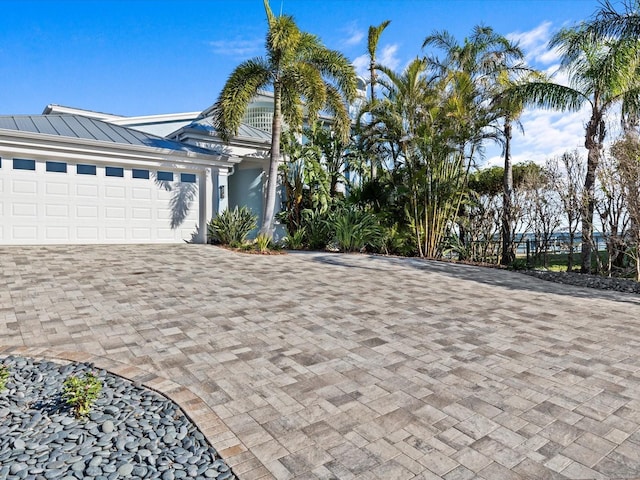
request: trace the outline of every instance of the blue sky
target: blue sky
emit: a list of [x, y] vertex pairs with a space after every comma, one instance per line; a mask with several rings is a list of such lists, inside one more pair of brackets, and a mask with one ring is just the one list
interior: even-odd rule
[[[125, 115], [143, 115], [203, 110], [215, 101], [228, 75], [241, 60], [262, 54], [266, 24], [262, 0], [209, 1], [147, 0], [76, 0], [58, 1], [0, 0], [2, 11], [0, 18], [0, 114], [38, 114], [50, 103]], [[422, 53], [420, 47], [425, 37], [437, 30], [447, 30], [461, 40], [478, 24], [488, 25], [498, 32], [520, 41], [533, 65], [552, 72], [558, 59], [544, 48], [548, 39], [558, 28], [590, 17], [600, 5], [596, 0], [271, 0], [272, 10], [293, 15], [301, 28], [319, 36], [327, 46], [340, 50], [361, 68], [366, 50], [367, 28], [388, 19], [392, 22], [382, 35], [379, 46], [380, 61], [400, 70], [413, 58]], [[526, 134], [516, 148], [516, 160], [532, 156], [556, 154], [560, 145], [573, 148], [579, 145], [583, 122], [579, 117], [534, 111], [523, 116]], [[495, 153], [489, 151], [487, 160], [490, 164]]]

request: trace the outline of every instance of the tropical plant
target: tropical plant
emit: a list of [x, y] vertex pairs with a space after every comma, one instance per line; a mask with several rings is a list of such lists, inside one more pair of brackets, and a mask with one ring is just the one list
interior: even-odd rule
[[637, 39], [622, 39], [606, 38], [594, 35], [588, 24], [583, 24], [576, 27], [561, 30], [552, 39], [548, 47], [556, 49], [561, 55], [561, 68], [569, 76], [569, 86], [547, 81], [535, 81], [514, 87], [509, 91], [512, 96], [526, 104], [552, 109], [577, 111], [585, 105], [590, 107], [590, 117], [585, 129], [585, 146], [587, 150], [587, 167], [585, 176], [583, 209], [581, 213], [582, 233], [581, 272], [591, 273], [591, 266], [593, 243], [593, 223], [595, 207], [595, 193], [596, 171], [601, 159], [606, 133], [606, 118], [615, 105], [623, 104], [623, 113], [630, 115], [638, 111], [640, 96], [640, 78], [638, 74], [639, 44]]
[[375, 87], [377, 79], [377, 75], [376, 70], [378, 65], [376, 58], [379, 40], [382, 33], [390, 23], [390, 20], [386, 20], [377, 26], [370, 26], [368, 32], [367, 51], [369, 56], [370, 92], [370, 100], [375, 102]]
[[590, 35], [594, 38], [611, 38], [633, 40], [640, 38], [640, 2], [637, 0], [626, 0], [617, 3], [622, 6], [622, 10], [618, 10], [611, 0], [601, 0], [601, 7], [593, 20], [586, 25], [586, 33]]
[[269, 236], [262, 234], [258, 234], [254, 242], [254, 244], [256, 248], [259, 252], [263, 253], [267, 252], [270, 248], [272, 244], [272, 240]]
[[332, 239], [333, 233], [332, 225], [329, 221], [329, 216], [328, 211], [319, 209], [307, 209], [302, 212], [302, 226], [306, 233], [305, 238], [309, 248], [313, 250], [324, 249]]
[[378, 246], [382, 238], [382, 231], [375, 215], [365, 211], [360, 210], [352, 206], [345, 206], [337, 210], [331, 215], [330, 220], [334, 230], [334, 240], [338, 248], [344, 252], [353, 252], [360, 251], [368, 245]]
[[[367, 52], [369, 56], [369, 73], [370, 77], [369, 81], [370, 87], [370, 100], [373, 104], [376, 99], [375, 92], [375, 88], [377, 81], [377, 74], [376, 70], [378, 67], [376, 58], [379, 40], [382, 33], [390, 23], [390, 20], [386, 20], [377, 26], [370, 26], [368, 31]], [[378, 156], [374, 154], [371, 158], [371, 180], [375, 179], [377, 176], [377, 170]], [[371, 122], [375, 125], [375, 120]]]
[[328, 209], [330, 200], [328, 175], [320, 163], [321, 153], [320, 148], [311, 143], [301, 143], [293, 133], [288, 131], [282, 134], [282, 150], [284, 154], [285, 162], [279, 167], [284, 190], [283, 209], [279, 215], [280, 220], [285, 222], [287, 231], [294, 232], [301, 226], [302, 216], [302, 211], [306, 209]]
[[285, 247], [292, 250], [300, 250], [305, 246], [306, 229], [303, 227], [297, 229], [294, 233], [288, 233], [284, 240]]
[[257, 227], [257, 215], [255, 215], [245, 206], [240, 207], [236, 206], [232, 211], [228, 209], [210, 220], [208, 227], [208, 232], [209, 236], [219, 243], [236, 247], [242, 244], [246, 239], [249, 233]]
[[102, 383], [100, 379], [91, 372], [86, 372], [83, 378], [76, 376], [70, 376], [64, 381], [63, 388], [63, 398], [67, 404], [71, 406], [74, 412], [76, 417], [83, 417], [89, 414], [93, 404], [98, 397], [102, 388]]
[[271, 86], [273, 90], [273, 115], [269, 173], [267, 179], [266, 195], [261, 233], [273, 237], [278, 167], [280, 162], [280, 139], [284, 120], [293, 131], [303, 124], [303, 113], [307, 114], [308, 122], [313, 123], [322, 108], [333, 116], [332, 126], [336, 133], [347, 141], [350, 129], [350, 120], [345, 102], [354, 100], [356, 92], [356, 73], [349, 60], [340, 52], [326, 48], [316, 36], [300, 31], [293, 18], [286, 15], [274, 16], [267, 0], [263, 0], [269, 28], [266, 37], [266, 57], [253, 58], [240, 64], [230, 75], [213, 109], [213, 123], [225, 139], [236, 134], [250, 101], [261, 90]]
[[439, 69], [443, 77], [449, 76], [457, 85], [462, 86], [461, 97], [470, 108], [464, 118], [469, 127], [471, 152], [481, 147], [483, 141], [489, 139], [502, 144], [504, 157], [501, 236], [502, 240], [502, 263], [507, 264], [514, 260], [512, 207], [513, 185], [511, 150], [512, 131], [514, 124], [520, 126], [518, 118], [524, 108], [522, 102], [506, 94], [509, 87], [522, 82], [537, 74], [524, 64], [524, 55], [519, 47], [487, 26], [476, 26], [469, 37], [461, 45], [447, 32], [436, 33], [426, 38], [423, 47], [438, 47], [446, 53], [443, 59], [434, 58], [430, 59]]

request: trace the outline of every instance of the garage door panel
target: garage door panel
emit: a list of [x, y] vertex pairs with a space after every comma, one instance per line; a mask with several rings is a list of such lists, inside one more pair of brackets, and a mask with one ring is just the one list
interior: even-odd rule
[[79, 218], [84, 218], [89, 219], [98, 217], [98, 205], [80, 205], [76, 207], [76, 216]]
[[16, 217], [22, 217], [31, 218], [37, 216], [37, 205], [34, 203], [19, 203], [15, 202], [12, 206], [12, 215]]
[[99, 235], [99, 229], [96, 227], [90, 227], [85, 226], [81, 227], [76, 227], [76, 238], [80, 241], [98, 241]]
[[76, 195], [82, 197], [97, 198], [98, 194], [98, 185], [93, 185], [81, 184], [76, 186]]
[[69, 218], [69, 209], [68, 205], [62, 204], [45, 204], [45, 215], [48, 217], [54, 217]]
[[122, 241], [126, 240], [125, 228], [121, 227], [105, 227], [105, 237], [107, 240], [118, 241]]
[[13, 180], [12, 185], [12, 193], [21, 194], [36, 194], [37, 190], [37, 182], [34, 180]]
[[37, 227], [35, 226], [14, 225], [12, 228], [12, 236], [15, 240], [22, 241], [26, 243], [31, 243], [33, 239], [37, 238]]
[[70, 239], [70, 227], [59, 226], [57, 227], [49, 226], [45, 228], [45, 239], [50, 242], [69, 241]]
[[133, 228], [132, 231], [132, 239], [137, 240], [141, 240], [143, 241], [151, 237], [151, 229], [149, 228]]
[[133, 208], [132, 211], [132, 218], [140, 220], [151, 220], [152, 218], [152, 210], [149, 208]]
[[46, 186], [46, 190], [47, 195], [56, 195], [65, 196], [65, 197], [69, 195], [69, 187], [68, 183], [54, 182], [56, 183], [47, 181], [45, 184]]
[[132, 189], [132, 198], [138, 200], [151, 200], [152, 196], [152, 191], [149, 187], [145, 188], [135, 187], [133, 188]]
[[106, 186], [105, 189], [105, 196], [106, 198], [117, 199], [124, 199], [125, 197], [125, 188], [122, 186]]
[[[67, 172], [47, 172], [43, 161], [36, 161], [36, 170], [13, 170], [11, 161], [3, 161], [0, 170], [0, 244], [93, 243], [138, 243], [151, 242], [172, 243], [190, 239], [198, 220], [198, 199], [197, 190], [184, 222], [176, 230], [170, 227], [172, 215], [171, 200], [173, 193], [151, 180], [132, 178], [131, 169], [124, 167], [124, 177], [106, 177], [104, 167], [96, 166], [96, 175], [78, 175], [76, 164], [68, 164]], [[175, 181], [172, 185], [174, 192], [180, 185]], [[174, 172], [174, 179], [180, 179], [179, 172]]]
[[107, 219], [114, 220], [112, 219], [121, 220], [125, 220], [126, 216], [125, 211], [126, 211], [125, 207], [106, 207], [105, 210], [105, 218]]

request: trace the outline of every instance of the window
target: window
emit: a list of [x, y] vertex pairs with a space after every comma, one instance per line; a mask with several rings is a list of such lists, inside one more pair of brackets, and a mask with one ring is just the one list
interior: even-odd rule
[[120, 167], [107, 167], [109, 166], [105, 167], [105, 174], [106, 176], [117, 177], [123, 177], [124, 175], [124, 169]]
[[96, 175], [96, 166], [92, 165], [78, 164], [77, 167], [77, 174], [86, 175]]
[[63, 162], [46, 161], [46, 171], [51, 172], [67, 173], [67, 164]]
[[181, 181], [181, 182], [188, 183], [195, 183], [196, 181], [196, 175], [194, 174], [185, 173], [181, 173], [180, 177]]
[[132, 178], [143, 179], [149, 179], [149, 170], [137, 169], [132, 169]]
[[35, 170], [35, 160], [21, 159], [14, 159], [13, 162], [13, 166], [14, 170]]
[[157, 179], [160, 181], [173, 181], [173, 173], [171, 172], [158, 171], [157, 174]]

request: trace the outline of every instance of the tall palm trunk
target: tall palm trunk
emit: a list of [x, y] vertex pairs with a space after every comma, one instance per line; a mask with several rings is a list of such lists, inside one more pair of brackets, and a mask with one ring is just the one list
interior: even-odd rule
[[273, 238], [273, 231], [275, 212], [275, 207], [277, 188], [278, 171], [280, 160], [280, 142], [282, 123], [281, 118], [282, 114], [281, 95], [281, 86], [277, 79], [274, 83], [274, 111], [272, 123], [272, 129], [270, 159], [269, 174], [267, 178], [267, 183], [265, 203], [263, 211], [263, 220], [260, 234]]
[[588, 151], [587, 160], [587, 169], [585, 177], [584, 190], [584, 198], [582, 206], [582, 226], [581, 239], [582, 243], [581, 256], [581, 273], [592, 273], [592, 259], [594, 242], [593, 235], [593, 221], [595, 209], [595, 191], [596, 171], [599, 163], [602, 146], [606, 133], [604, 121], [596, 101], [595, 101], [591, 118], [586, 128], [585, 145]]
[[509, 265], [514, 261], [515, 257], [513, 249], [512, 214], [513, 176], [513, 172], [510, 146], [511, 148], [512, 130], [511, 118], [508, 114], [505, 118], [504, 128], [505, 142], [504, 164], [503, 191], [502, 234], [502, 252], [501, 265]]

